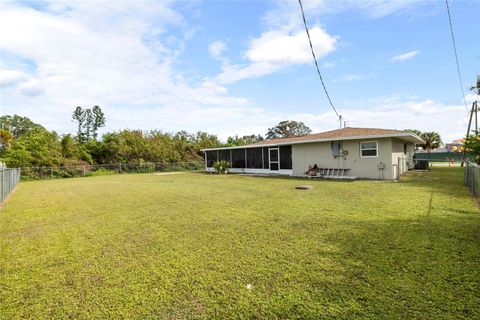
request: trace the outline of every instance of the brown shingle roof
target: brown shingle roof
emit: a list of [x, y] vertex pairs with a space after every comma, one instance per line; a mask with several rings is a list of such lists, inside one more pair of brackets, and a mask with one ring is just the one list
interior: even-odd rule
[[347, 128], [333, 130], [319, 133], [287, 138], [281, 138], [262, 141], [255, 144], [256, 145], [268, 145], [284, 143], [291, 143], [314, 140], [329, 139], [362, 137], [369, 136], [375, 136], [393, 134], [405, 133], [404, 131], [387, 129], [369, 128], [357, 128], [345, 127]]
[[356, 128], [346, 127], [346, 128], [328, 131], [319, 133], [287, 138], [272, 139], [263, 141], [253, 144], [241, 146], [225, 147], [202, 149], [202, 151], [227, 149], [252, 148], [264, 146], [286, 145], [300, 143], [305, 143], [319, 141], [327, 141], [356, 139], [371, 138], [386, 137], [390, 136], [395, 137], [414, 143], [425, 143], [421, 138], [409, 132], [397, 130], [373, 128]]

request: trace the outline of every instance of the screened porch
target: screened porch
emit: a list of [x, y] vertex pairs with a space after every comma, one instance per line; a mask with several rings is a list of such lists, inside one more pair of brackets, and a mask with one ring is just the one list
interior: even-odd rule
[[213, 170], [213, 164], [217, 161], [225, 160], [229, 162], [232, 172], [270, 173], [288, 174], [292, 174], [292, 147], [288, 145], [286, 146], [252, 147], [237, 147], [209, 150], [205, 150], [205, 162], [207, 171]]

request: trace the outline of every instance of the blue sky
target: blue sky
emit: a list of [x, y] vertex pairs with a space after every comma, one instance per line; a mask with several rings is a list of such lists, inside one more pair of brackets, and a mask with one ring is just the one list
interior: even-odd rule
[[[338, 122], [324, 94], [314, 68], [297, 1], [126, 1], [70, 2], [48, 1], [31, 2], [3, 1], [0, 5], [0, 106], [2, 114], [21, 114], [60, 133], [76, 132], [70, 118], [74, 107], [100, 105], [108, 116], [104, 132], [125, 128], [138, 129], [159, 129], [170, 132], [185, 130], [192, 132], [200, 130], [216, 134], [223, 139], [230, 135], [265, 134], [267, 129], [282, 120], [290, 119], [304, 122], [316, 132], [337, 128]], [[465, 134], [468, 114], [464, 105], [456, 71], [445, 4], [441, 1], [304, 1], [305, 10], [322, 73], [334, 104], [350, 126], [400, 129], [411, 128], [439, 131], [446, 142], [461, 137]], [[480, 30], [476, 22], [480, 12], [480, 1], [450, 1], [450, 5], [467, 103], [477, 98], [467, 89], [480, 73]]]

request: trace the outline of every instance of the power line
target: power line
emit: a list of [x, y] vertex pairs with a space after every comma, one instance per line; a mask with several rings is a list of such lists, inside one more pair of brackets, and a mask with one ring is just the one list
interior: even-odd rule
[[452, 40], [454, 52], [458, 76], [463, 98], [464, 104], [468, 114], [471, 112], [468, 109], [467, 103], [465, 97], [464, 87], [462, 79], [461, 74], [456, 47], [455, 39], [453, 29], [452, 21], [449, 7], [448, 0], [445, 0], [448, 16]]
[[322, 76], [319, 68], [317, 60], [312, 43], [305, 16], [303, 6], [301, 0], [298, 0], [301, 9], [305, 30], [306, 31], [310, 46], [316, 68], [318, 74], [325, 93], [328, 100], [332, 108], [337, 116], [338, 117], [340, 116], [335, 107], [329, 95], [327, 90]]

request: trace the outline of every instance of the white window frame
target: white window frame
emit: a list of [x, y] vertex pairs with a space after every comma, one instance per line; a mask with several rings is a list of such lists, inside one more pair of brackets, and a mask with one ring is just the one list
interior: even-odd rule
[[[378, 141], [361, 141], [360, 144], [360, 157], [363, 158], [378, 158], [379, 154], [378, 145]], [[374, 150], [376, 151], [376, 155], [374, 156], [363, 156], [362, 150]], [[375, 149], [372, 148], [362, 149], [362, 144], [364, 144], [365, 143], [375, 143], [376, 145]]]

